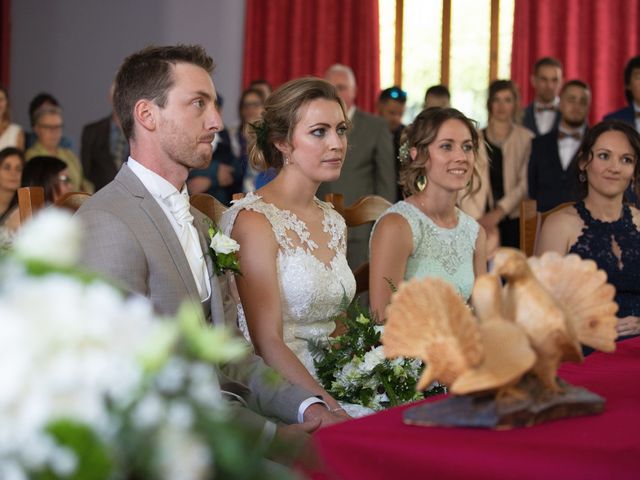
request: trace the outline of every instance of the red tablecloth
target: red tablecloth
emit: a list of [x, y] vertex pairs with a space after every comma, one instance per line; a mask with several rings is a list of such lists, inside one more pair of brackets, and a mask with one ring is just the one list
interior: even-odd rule
[[585, 387], [606, 398], [605, 412], [599, 415], [560, 420], [528, 428], [505, 431], [410, 426], [402, 424], [402, 413], [406, 406], [397, 408], [320, 430], [314, 434], [314, 442], [322, 463], [321, 471], [307, 472], [313, 479], [396, 479], [415, 478], [524, 479], [574, 478], [579, 479], [640, 479], [640, 337], [619, 343], [614, 354], [593, 353], [581, 364], [564, 364], [558, 374], [572, 384]]

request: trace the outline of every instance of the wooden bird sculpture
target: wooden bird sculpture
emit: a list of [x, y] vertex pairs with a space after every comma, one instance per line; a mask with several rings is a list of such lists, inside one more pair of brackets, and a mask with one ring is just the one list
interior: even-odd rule
[[[413, 279], [400, 285], [386, 309], [387, 322], [382, 338], [386, 357], [406, 356], [422, 359], [426, 365], [417, 387], [420, 391], [436, 380], [448, 386], [453, 397], [407, 410], [404, 420], [410, 423], [481, 426], [499, 428], [536, 423], [554, 418], [597, 412], [603, 408], [604, 399], [586, 390], [558, 381], [556, 375], [560, 362], [567, 360], [582, 360], [580, 343], [605, 351], [615, 350], [617, 305], [614, 301], [615, 289], [606, 282], [606, 275], [591, 261], [585, 261], [574, 255], [562, 256], [550, 253], [529, 260], [518, 250], [503, 248], [495, 256], [493, 273], [477, 277], [472, 296], [475, 314], [467, 307], [451, 285], [438, 278]], [[498, 275], [508, 282], [502, 287]], [[438, 405], [446, 404], [440, 411]]]
[[500, 248], [494, 258], [494, 272], [508, 280], [504, 290], [505, 302], [505, 316], [514, 320], [526, 333], [538, 357], [533, 370], [548, 389], [557, 390], [556, 372], [561, 362], [570, 360], [582, 361], [581, 343], [605, 351], [612, 351], [614, 347], [617, 304], [613, 300], [616, 290], [606, 282], [606, 273], [597, 269], [595, 262], [581, 259], [577, 255], [561, 256], [556, 253], [548, 253], [539, 258], [533, 258], [529, 261], [521, 251], [510, 248]]

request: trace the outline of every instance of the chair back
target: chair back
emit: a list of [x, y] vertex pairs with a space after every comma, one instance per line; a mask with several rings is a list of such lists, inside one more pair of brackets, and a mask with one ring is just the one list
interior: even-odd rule
[[228, 209], [225, 205], [209, 194], [203, 193], [199, 193], [190, 196], [190, 204], [211, 219], [216, 225], [219, 224], [222, 214]]
[[520, 207], [519, 228], [520, 226], [520, 242], [519, 246], [521, 251], [528, 257], [533, 255], [537, 233], [539, 229], [540, 216], [537, 211], [537, 204], [536, 200], [530, 199], [526, 199], [521, 202]]
[[84, 192], [68, 192], [58, 199], [54, 204], [59, 207], [64, 208], [72, 212], [76, 212], [82, 205], [83, 203], [91, 197], [91, 194]]
[[31, 218], [31, 217], [45, 206], [44, 188], [39, 186], [34, 186], [30, 187], [22, 187], [18, 189], [18, 206], [20, 218], [20, 223], [22, 224]]
[[[370, 223], [374, 223], [392, 204], [383, 197], [376, 195], [369, 195], [361, 197], [352, 205], [345, 207], [343, 194], [335, 193], [329, 193], [325, 195], [325, 201], [332, 204], [335, 210], [343, 216], [347, 227], [354, 227]], [[369, 290], [369, 262], [364, 262], [353, 271], [356, 282], [356, 294], [360, 294]]]
[[377, 195], [367, 195], [360, 198], [352, 205], [345, 207], [343, 194], [335, 193], [330, 193], [325, 195], [325, 201], [332, 204], [335, 210], [343, 216], [348, 227], [353, 227], [375, 222], [383, 212], [387, 210], [392, 205], [389, 201], [382, 197]]
[[560, 210], [573, 205], [575, 202], [565, 202], [545, 212], [538, 212], [536, 200], [526, 199], [521, 202], [520, 209], [520, 249], [528, 256], [533, 256], [536, 250], [538, 237], [543, 223], [548, 216]]

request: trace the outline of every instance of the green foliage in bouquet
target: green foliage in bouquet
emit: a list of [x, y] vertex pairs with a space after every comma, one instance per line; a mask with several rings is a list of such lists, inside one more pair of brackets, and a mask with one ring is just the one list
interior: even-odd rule
[[415, 388], [422, 368], [422, 363], [419, 359], [399, 358], [391, 360], [385, 358], [380, 338], [384, 328], [373, 321], [370, 314], [361, 307], [356, 299], [346, 310], [346, 314], [335, 319], [339, 322], [343, 322], [347, 332], [335, 338], [330, 338], [323, 342], [310, 342], [310, 348], [314, 356], [314, 362], [317, 375], [324, 388], [338, 400], [361, 405], [377, 411], [445, 392], [444, 386], [436, 385], [424, 393], [416, 392]]

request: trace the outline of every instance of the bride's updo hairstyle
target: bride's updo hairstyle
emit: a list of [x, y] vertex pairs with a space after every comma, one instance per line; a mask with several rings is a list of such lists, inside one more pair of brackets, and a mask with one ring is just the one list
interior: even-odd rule
[[[400, 165], [399, 183], [406, 196], [418, 194], [421, 190], [418, 184], [422, 183], [419, 178], [426, 176], [426, 163], [429, 157], [428, 150], [429, 145], [434, 142], [441, 127], [447, 120], [459, 120], [469, 129], [473, 146], [474, 156], [477, 161], [479, 141], [475, 123], [458, 110], [450, 108], [431, 107], [420, 112], [411, 125], [407, 126], [403, 132], [399, 154]], [[477, 162], [474, 162], [472, 179], [467, 187], [467, 194], [476, 191], [480, 188], [480, 177], [477, 167]], [[410, 153], [411, 148], [416, 148], [417, 152], [416, 158], [412, 160]]]
[[334, 101], [340, 106], [346, 122], [348, 123], [345, 107], [334, 86], [327, 81], [314, 77], [304, 77], [286, 82], [272, 93], [265, 101], [262, 118], [248, 126], [249, 143], [248, 147], [249, 159], [255, 169], [261, 171], [271, 167], [279, 171], [284, 164], [284, 156], [275, 145], [282, 142], [290, 144], [294, 129], [300, 118], [301, 108], [316, 99], [323, 99]]

